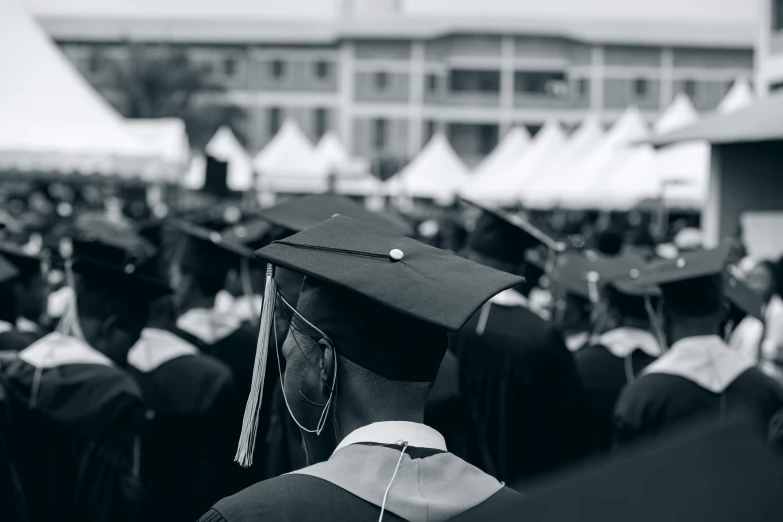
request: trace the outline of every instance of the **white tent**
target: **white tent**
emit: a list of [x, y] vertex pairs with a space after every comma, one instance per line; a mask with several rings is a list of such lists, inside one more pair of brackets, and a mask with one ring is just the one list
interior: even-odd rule
[[649, 132], [647, 124], [636, 107], [628, 107], [610, 130], [603, 138], [593, 153], [583, 160], [575, 174], [573, 183], [562, 187], [561, 200], [563, 206], [570, 208], [593, 208], [611, 188], [601, 182], [609, 173], [621, 169], [623, 164], [629, 161], [631, 154], [629, 145], [647, 138]]
[[126, 119], [127, 132], [137, 140], [154, 150], [164, 162], [158, 166], [153, 166], [143, 172], [143, 176], [146, 180], [156, 182], [175, 182], [182, 173], [188, 162], [190, 151], [188, 138], [184, 121], [178, 118], [159, 118], [155, 119]]
[[206, 180], [206, 159], [203, 155], [199, 154], [192, 157], [187, 169], [181, 181], [182, 187], [192, 190], [199, 190], [203, 188]]
[[526, 153], [511, 165], [509, 166], [509, 170], [514, 173], [515, 184], [510, 195], [517, 203], [526, 191], [527, 187], [533, 183], [540, 175], [545, 166], [553, 162], [564, 149], [568, 140], [568, 138], [557, 120], [548, 120], [536, 135]]
[[252, 159], [233, 132], [228, 126], [221, 126], [205, 147], [206, 154], [221, 161], [227, 162], [227, 186], [230, 190], [239, 191], [250, 190], [253, 186], [254, 176]]
[[288, 119], [264, 149], [257, 154], [253, 161], [253, 165], [259, 176], [259, 187], [263, 192], [304, 194], [325, 192], [329, 187], [329, 167], [322, 159], [318, 157], [312, 144], [293, 119]]
[[128, 130], [122, 117], [94, 90], [30, 16], [17, 0], [4, 0], [0, 6], [0, 116], [0, 170], [29, 170], [53, 172], [106, 173], [135, 176], [160, 160], [154, 150], [135, 139]]
[[388, 192], [392, 195], [433, 199], [440, 202], [451, 202], [469, 177], [469, 170], [451, 146], [443, 133], [437, 133], [431, 139], [411, 161], [408, 165], [392, 178], [386, 182]]
[[753, 104], [756, 98], [752, 87], [746, 77], [738, 77], [734, 83], [717, 107], [717, 111], [721, 113], [729, 113], [746, 107]]
[[551, 208], [558, 203], [563, 187], [573, 182], [573, 178], [584, 159], [590, 155], [601, 141], [604, 134], [603, 127], [599, 119], [594, 115], [590, 115], [582, 123], [565, 145], [561, 153], [556, 156], [553, 160], [543, 167], [522, 194], [523, 203], [530, 208], [543, 209]]
[[492, 191], [498, 186], [497, 179], [502, 179], [509, 166], [521, 157], [525, 152], [531, 140], [530, 135], [525, 127], [513, 127], [503, 138], [500, 142], [483, 161], [476, 166], [469, 180], [462, 189], [463, 195], [477, 201], [487, 200], [494, 201], [508, 195]]
[[328, 166], [330, 172], [337, 175], [339, 178], [356, 177], [363, 177], [369, 174], [369, 161], [364, 158], [360, 158], [352, 157], [334, 131], [330, 130], [323, 135], [316, 146], [315, 150], [316, 156]]

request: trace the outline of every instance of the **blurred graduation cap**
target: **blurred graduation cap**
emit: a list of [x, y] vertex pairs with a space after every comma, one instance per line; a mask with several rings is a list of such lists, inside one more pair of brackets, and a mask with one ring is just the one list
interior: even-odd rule
[[221, 232], [224, 238], [235, 243], [244, 245], [250, 248], [257, 249], [262, 247], [268, 239], [274, 227], [270, 222], [259, 218], [255, 218], [227, 228]]
[[231, 269], [239, 269], [242, 263], [253, 259], [253, 251], [220, 232], [182, 221], [174, 221], [172, 225], [178, 233], [181, 241], [176, 248], [180, 249], [174, 256], [184, 272], [198, 276], [219, 279], [223, 279]]
[[673, 259], [655, 261], [642, 268], [634, 279], [637, 285], [646, 286], [655, 285], [659, 287], [668, 308], [687, 315], [699, 315], [717, 312], [723, 304], [724, 290], [724, 281], [729, 255], [733, 247], [730, 242], [724, 242], [716, 248], [702, 251], [685, 253]]
[[256, 423], [276, 299], [274, 276], [275, 267], [282, 267], [303, 274], [305, 278], [296, 311], [333, 341], [340, 356], [391, 380], [426, 382], [435, 378], [446, 348], [446, 331], [457, 331], [485, 301], [504, 290], [522, 283], [523, 278], [474, 263], [456, 255], [424, 244], [396, 232], [343, 216], [336, 216], [284, 240], [276, 241], [256, 252], [256, 257], [268, 263], [253, 390], [247, 404], [242, 438], [236, 460], [245, 466], [252, 462], [253, 427]]
[[464, 203], [482, 211], [474, 229], [468, 238], [467, 247], [480, 254], [514, 264], [519, 264], [525, 261], [525, 251], [544, 245], [552, 255], [565, 251], [565, 244], [556, 241], [526, 220], [519, 216], [510, 214], [496, 209], [492, 209], [465, 198], [459, 198]]
[[[657, 440], [654, 444], [643, 446], [618, 454], [610, 460], [562, 477], [527, 494], [525, 498], [492, 512], [483, 512], [481, 520], [556, 522], [566, 521], [643, 522], [690, 522], [694, 521], [733, 522], [740, 520], [771, 522], [780, 520], [783, 509], [781, 461], [773, 455], [754, 424], [744, 419], [733, 418], [723, 422], [698, 425], [671, 438]], [[480, 519], [467, 516], [462, 518], [466, 522]]]
[[17, 272], [16, 277], [24, 279], [41, 274], [43, 268], [49, 257], [48, 251], [43, 250], [35, 255], [25, 251], [22, 247], [6, 242], [0, 242], [0, 254], [12, 265], [16, 268]]
[[729, 302], [743, 313], [762, 321], [766, 321], [764, 311], [765, 307], [765, 303], [762, 296], [747, 285], [743, 280], [738, 278], [730, 273], [725, 280], [724, 289], [724, 295]]
[[1, 284], [16, 277], [19, 273], [18, 269], [1, 255], [0, 256], [0, 284]]
[[322, 194], [298, 198], [275, 206], [271, 208], [260, 212], [260, 217], [282, 228], [295, 232], [299, 232], [324, 221], [338, 214], [364, 222], [408, 236], [413, 235], [412, 227], [407, 223], [396, 217], [369, 211], [351, 200], [342, 196], [334, 194]]

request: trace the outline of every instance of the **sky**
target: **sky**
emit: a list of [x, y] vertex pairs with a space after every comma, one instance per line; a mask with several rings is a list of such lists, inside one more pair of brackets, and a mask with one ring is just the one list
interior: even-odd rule
[[[618, 20], [643, 20], [652, 19], [665, 21], [753, 23], [756, 19], [758, 0], [456, 0], [401, 0], [406, 13], [413, 15], [485, 16], [494, 18], [508, 16], [527, 16], [539, 18], [552, 18]], [[203, 16], [274, 18], [324, 18], [336, 16], [343, 0], [71, 0], [23, 0], [38, 14], [116, 15], [125, 16]], [[360, 4], [378, 5], [395, 0], [352, 0]]]

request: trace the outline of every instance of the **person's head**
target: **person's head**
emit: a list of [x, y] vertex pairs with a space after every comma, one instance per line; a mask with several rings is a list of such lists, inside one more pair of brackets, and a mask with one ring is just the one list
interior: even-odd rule
[[609, 256], [615, 256], [620, 254], [624, 245], [624, 239], [622, 230], [613, 226], [599, 233], [596, 238], [596, 248], [601, 254]]
[[647, 302], [653, 310], [657, 309], [660, 293], [655, 289], [645, 290], [636, 288], [626, 283], [614, 282], [606, 285], [602, 290], [602, 302], [605, 303], [604, 311], [606, 315], [604, 330], [622, 327], [628, 327], [646, 330], [651, 330], [650, 319]]
[[18, 272], [14, 278], [5, 284], [9, 285], [7, 290], [13, 298], [16, 318], [21, 317], [37, 323], [42, 323], [46, 312], [47, 284], [42, 267], [43, 257], [39, 255], [30, 255], [17, 248], [5, 244], [0, 250], [1, 254], [14, 266]]
[[714, 274], [661, 285], [662, 298], [660, 306], [663, 330], [670, 345], [683, 338], [688, 337], [707, 335], [720, 335], [722, 322], [727, 310], [723, 292], [723, 274]]
[[[302, 430], [309, 463], [326, 459], [344, 437], [357, 428], [379, 421], [399, 421], [422, 422], [426, 398], [447, 347], [447, 331], [459, 330], [483, 303], [492, 296], [521, 282], [521, 278], [473, 263], [458, 256], [380, 228], [339, 215], [287, 239], [261, 249], [255, 255], [273, 266], [306, 274], [297, 303], [286, 303], [278, 291], [276, 301], [268, 286], [262, 313], [261, 332], [272, 332], [272, 318], [283, 315], [290, 318], [290, 328], [279, 353], [285, 366], [282, 387], [291, 415]], [[248, 456], [241, 448], [251, 447], [248, 437], [242, 437], [238, 461], [244, 464]], [[262, 336], [258, 343], [262, 354], [268, 340], [271, 351], [276, 349], [275, 340]], [[252, 395], [247, 410], [254, 411]]]
[[17, 316], [16, 305], [16, 299], [14, 294], [12, 282], [14, 278], [18, 276], [19, 271], [16, 267], [0, 255], [0, 321], [4, 321], [13, 324], [16, 320]]

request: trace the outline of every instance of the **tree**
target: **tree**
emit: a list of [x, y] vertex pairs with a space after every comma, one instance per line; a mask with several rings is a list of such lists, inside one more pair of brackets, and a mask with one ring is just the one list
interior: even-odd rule
[[124, 59], [109, 59], [104, 56], [99, 58], [103, 81], [98, 87], [121, 114], [129, 118], [147, 118], [178, 117], [185, 122], [191, 146], [202, 149], [221, 124], [230, 126], [240, 140], [245, 141], [243, 129], [246, 112], [240, 107], [213, 102], [226, 93], [225, 87], [212, 80], [209, 67], [192, 62], [183, 48], [166, 45], [152, 45], [129, 43], [125, 48]]

